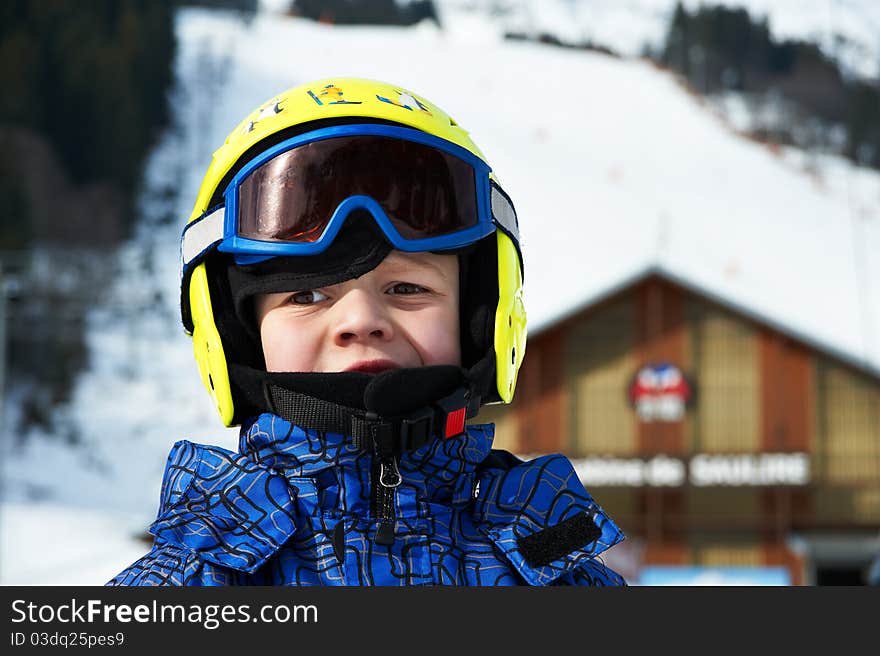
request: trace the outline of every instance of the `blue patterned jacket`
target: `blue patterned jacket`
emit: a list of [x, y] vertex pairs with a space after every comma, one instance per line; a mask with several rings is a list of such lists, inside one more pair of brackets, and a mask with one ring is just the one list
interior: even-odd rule
[[524, 462], [506, 452], [492, 449], [493, 424], [468, 426], [465, 433], [443, 440], [437, 439], [399, 458], [400, 484], [394, 487], [379, 486], [377, 458], [355, 447], [342, 435], [305, 431], [272, 414], [262, 414], [242, 426], [239, 453], [180, 440], [171, 451], [163, 481], [158, 519], [149, 528], [155, 539], [152, 550], [107, 583], [119, 585], [626, 585], [621, 576], [603, 564], [599, 555], [624, 537], [581, 485], [568, 459], [553, 454]]

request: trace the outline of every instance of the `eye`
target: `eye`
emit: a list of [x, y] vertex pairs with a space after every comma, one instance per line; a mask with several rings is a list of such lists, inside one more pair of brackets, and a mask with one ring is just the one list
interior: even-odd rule
[[329, 297], [317, 290], [305, 290], [307, 291], [296, 292], [289, 297], [288, 302], [301, 305], [310, 305], [327, 299]]
[[410, 295], [414, 294], [427, 293], [429, 290], [419, 285], [412, 283], [407, 283], [396, 283], [386, 292], [395, 295]]

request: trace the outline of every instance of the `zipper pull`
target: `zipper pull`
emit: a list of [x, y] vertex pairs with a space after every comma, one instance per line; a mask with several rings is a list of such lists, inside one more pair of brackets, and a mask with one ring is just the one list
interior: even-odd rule
[[381, 520], [377, 527], [377, 529], [374, 540], [377, 545], [390, 546], [394, 544], [394, 522], [390, 520]]
[[383, 458], [380, 462], [380, 468], [379, 481], [382, 486], [386, 488], [396, 488], [401, 484], [402, 478], [398, 468], [396, 458], [392, 456], [388, 458]]
[[382, 456], [379, 461], [379, 493], [377, 503], [379, 522], [374, 540], [377, 545], [392, 546], [395, 540], [393, 511], [394, 505], [394, 489], [402, 483], [402, 477], [397, 466], [396, 458], [392, 456]]

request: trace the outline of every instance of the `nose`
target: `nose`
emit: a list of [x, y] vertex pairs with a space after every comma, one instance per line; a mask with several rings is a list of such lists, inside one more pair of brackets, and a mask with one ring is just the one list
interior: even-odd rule
[[382, 300], [370, 291], [359, 289], [351, 289], [334, 305], [335, 315], [334, 320], [334, 342], [340, 346], [345, 346], [355, 343], [366, 343], [374, 341], [384, 342], [390, 340], [394, 334], [393, 326]]

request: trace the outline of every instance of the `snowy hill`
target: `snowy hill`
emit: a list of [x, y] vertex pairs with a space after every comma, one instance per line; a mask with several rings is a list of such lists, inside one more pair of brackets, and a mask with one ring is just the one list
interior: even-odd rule
[[[393, 81], [436, 102], [472, 133], [515, 201], [522, 225], [526, 263], [526, 299], [532, 331], [540, 329], [648, 267], [659, 267], [872, 370], [880, 372], [880, 176], [835, 158], [806, 157], [794, 150], [775, 150], [741, 139], [698, 98], [691, 96], [673, 77], [643, 62], [503, 40], [494, 21], [461, 11], [443, 32], [428, 23], [411, 28], [332, 28], [263, 11], [250, 24], [223, 12], [189, 9], [178, 13], [180, 45], [174, 108], [177, 123], [154, 154], [147, 175], [144, 203], [147, 223], [121, 256], [129, 266], [114, 287], [114, 301], [90, 317], [91, 369], [79, 380], [71, 406], [61, 409], [62, 423], [75, 429], [83, 444], [72, 448], [49, 436], [34, 435], [20, 451], [4, 453], [4, 498], [25, 504], [37, 500], [67, 506], [63, 531], [83, 563], [91, 558], [81, 544], [116, 527], [118, 540], [131, 539], [154, 518], [166, 453], [178, 438], [235, 447], [238, 431], [223, 429], [199, 381], [189, 341], [177, 323], [178, 238], [212, 151], [247, 112], [279, 91], [306, 81], [335, 75], [371, 77]], [[21, 549], [21, 528], [53, 521], [49, 505], [28, 514], [14, 508], [2, 514], [3, 561], [0, 582], [45, 579], [27, 558], [57, 567], [48, 546], [38, 541], [29, 549]], [[130, 561], [131, 549], [119, 551], [116, 561], [97, 551], [104, 569], [65, 567], [56, 580], [101, 583]], [[68, 521], [80, 511], [91, 519], [95, 510], [127, 518], [95, 529], [94, 520]], [[160, 289], [159, 299], [145, 292]]]
[[[473, 22], [479, 15], [500, 33], [505, 31], [533, 35], [547, 34], [556, 36], [561, 42], [573, 44], [588, 42], [609, 47], [621, 55], [635, 57], [643, 52], [646, 45], [656, 52], [664, 40], [677, 0], [435, 0], [442, 22], [454, 29], [463, 22]], [[836, 59], [853, 74], [876, 79], [880, 76], [880, 4], [874, 0], [712, 0], [682, 0], [683, 7], [691, 12], [702, 6], [744, 7], [754, 19], [766, 18], [772, 35], [776, 40], [797, 39], [816, 42], [826, 54]]]

